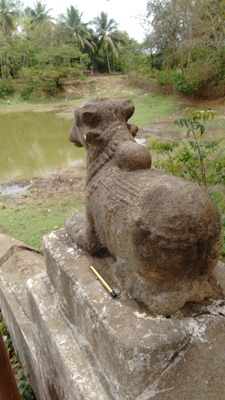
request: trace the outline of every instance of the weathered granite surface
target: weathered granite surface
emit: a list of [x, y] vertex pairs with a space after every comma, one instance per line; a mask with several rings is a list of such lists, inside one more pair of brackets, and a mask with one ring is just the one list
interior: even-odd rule
[[27, 295], [26, 284], [27, 280], [32, 276], [45, 270], [45, 264], [44, 257], [32, 251], [23, 248], [24, 244], [16, 240], [5, 235], [0, 234], [0, 307], [3, 312], [6, 323], [15, 347], [19, 354], [22, 364], [25, 365], [30, 375], [32, 385], [38, 398], [41, 399], [42, 387], [42, 382], [40, 378], [40, 368], [37, 360], [36, 349], [33, 339], [32, 328], [32, 318]]
[[[187, 305], [168, 319], [162, 315], [154, 316], [143, 305], [136, 302], [127, 294], [111, 271], [112, 260], [107, 256], [100, 258], [92, 257], [75, 245], [63, 229], [45, 236], [43, 243], [45, 258], [29, 250], [21, 250], [10, 255], [10, 246], [21, 243], [0, 234], [0, 303], [17, 349], [31, 374], [38, 400], [148, 400], [152, 399], [159, 400], [224, 400], [225, 345], [225, 303], [222, 299]], [[89, 269], [90, 265], [94, 265], [118, 295], [116, 299], [112, 298], [99, 281], [95, 280]], [[214, 270], [224, 293], [225, 289], [225, 265], [219, 262]]]
[[134, 104], [129, 100], [114, 100], [97, 98], [83, 104], [75, 110], [75, 116], [69, 139], [77, 146], [84, 146], [87, 152], [86, 210], [84, 214], [76, 213], [67, 220], [66, 228], [75, 243], [92, 254], [100, 254], [107, 249], [114, 259], [114, 272], [123, 287], [131, 296], [145, 304], [151, 312], [167, 315], [173, 314], [189, 301], [200, 301], [208, 297], [220, 298], [221, 294], [220, 288], [216, 286], [213, 271], [217, 263], [222, 244], [221, 223], [219, 212], [207, 193], [196, 184], [150, 168], [151, 164], [151, 157], [147, 149], [135, 141], [134, 137], [138, 131], [137, 127], [127, 122], [134, 112]]
[[[182, 311], [175, 314], [170, 318], [166, 318], [161, 315], [154, 317], [147, 309], [133, 301], [119, 285], [110, 270], [111, 260], [106, 257], [102, 259], [92, 257], [73, 244], [63, 230], [44, 237], [44, 245], [48, 278], [59, 296], [60, 307], [67, 319], [82, 335], [87, 352], [93, 357], [93, 361], [106, 381], [110, 391], [110, 398], [121, 399], [146, 399], [155, 398], [164, 400], [166, 392], [170, 399], [212, 399], [207, 393], [217, 393], [223, 388], [223, 381], [215, 383], [214, 368], [219, 365], [222, 371], [224, 367], [225, 354], [217, 347], [216, 338], [218, 334], [218, 344], [224, 348], [222, 344], [225, 333], [225, 304], [224, 300], [212, 301], [200, 305], [194, 304], [184, 307]], [[88, 270], [92, 263], [107, 281], [118, 293], [117, 299], [112, 299], [108, 293]], [[225, 272], [224, 265], [219, 263], [216, 270], [224, 276]], [[218, 355], [211, 369], [209, 365], [214, 353]], [[187, 388], [182, 387], [181, 379]], [[192, 375], [196, 378], [191, 382]], [[204, 377], [205, 381], [200, 381]]]

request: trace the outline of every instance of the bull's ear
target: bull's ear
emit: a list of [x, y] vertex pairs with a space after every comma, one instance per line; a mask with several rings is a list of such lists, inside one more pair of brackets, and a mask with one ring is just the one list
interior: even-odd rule
[[90, 126], [88, 127], [94, 128], [98, 126], [101, 120], [101, 116], [96, 107], [91, 106], [93, 107], [87, 106], [89, 107], [84, 107], [82, 111], [81, 117], [83, 125]]
[[135, 137], [138, 131], [138, 127], [136, 125], [132, 124], [127, 124], [127, 126], [131, 133], [133, 137]]
[[90, 144], [94, 144], [97, 143], [97, 142], [100, 138], [101, 137], [101, 133], [99, 131], [95, 130], [90, 130], [92, 131], [88, 131], [86, 135], [86, 143]]
[[133, 102], [130, 100], [126, 100], [124, 101], [123, 101], [121, 105], [124, 111], [124, 113], [127, 121], [133, 114], [135, 109]]

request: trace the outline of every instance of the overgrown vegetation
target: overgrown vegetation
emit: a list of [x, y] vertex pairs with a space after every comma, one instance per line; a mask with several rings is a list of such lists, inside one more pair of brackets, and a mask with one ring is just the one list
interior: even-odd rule
[[146, 33], [144, 43], [139, 43], [128, 36], [127, 32], [119, 31], [117, 22], [111, 18], [103, 11], [87, 23], [83, 21], [81, 12], [73, 5], [65, 9], [65, 13], [59, 16], [56, 20], [52, 18], [51, 12], [42, 1], [37, 0], [33, 7], [25, 7], [20, 1], [0, 0], [0, 79], [4, 87], [0, 88], [0, 97], [13, 95], [12, 80], [19, 80], [22, 84], [21, 97], [26, 100], [41, 96], [52, 97], [59, 95], [63, 90], [65, 80], [76, 78], [80, 79], [93, 72], [102, 73], [118, 72], [132, 75], [140, 84], [146, 87], [157, 86], [160, 90], [184, 96], [204, 96], [209, 98], [225, 96], [225, 33], [224, 29], [225, 15], [225, 0], [147, 0], [146, 9], [142, 10], [142, 21]]
[[28, 374], [27, 374], [25, 366], [22, 366], [22, 365], [15, 350], [4, 320], [2, 313], [0, 308], [0, 331], [3, 335], [4, 341], [10, 360], [13, 371], [17, 384], [21, 398], [21, 400], [35, 400], [36, 398], [32, 388], [31, 388]]
[[15, 85], [12, 79], [4, 79], [0, 81], [0, 98], [3, 99], [4, 99], [14, 94], [15, 89]]
[[40, 97], [44, 93], [46, 97], [54, 97], [62, 92], [65, 80], [77, 78], [82, 79], [93, 70], [101, 73], [122, 70], [118, 59], [123, 50], [123, 46], [128, 46], [128, 42], [136, 43], [130, 39], [127, 34], [118, 30], [118, 24], [105, 13], [101, 12], [97, 17], [93, 15], [93, 19], [89, 24], [82, 22], [82, 13], [73, 5], [65, 9], [65, 13], [60, 15], [56, 21], [51, 17], [50, 12], [42, 1], [37, 0], [32, 8], [23, 6], [20, 1], [0, 0], [0, 97], [13, 95], [12, 81], [18, 80], [22, 83], [21, 96], [24, 100], [28, 100], [35, 95]]
[[181, 135], [179, 134], [173, 139], [169, 141], [162, 141], [158, 140], [151, 143], [150, 150], [156, 151], [156, 158], [154, 165], [156, 168], [168, 171], [174, 175], [179, 176], [185, 179], [192, 180], [196, 182], [207, 191], [209, 192], [217, 205], [222, 215], [222, 224], [224, 231], [224, 243], [221, 256], [225, 257], [225, 175], [225, 160], [224, 156], [225, 148], [225, 137], [211, 137], [206, 136], [205, 123], [216, 116], [216, 112], [212, 110], [198, 110], [187, 108], [183, 118], [178, 118], [173, 122], [180, 128], [185, 128]]
[[[151, 151], [154, 152], [153, 159], [155, 167], [163, 169], [187, 179], [193, 179], [208, 189], [213, 199], [218, 206], [223, 217], [222, 221], [225, 233], [225, 220], [224, 161], [224, 153], [225, 149], [224, 138], [224, 122], [220, 118], [213, 120], [216, 115], [213, 110], [203, 111], [188, 109], [184, 117], [176, 119], [177, 137], [172, 140], [152, 142]], [[41, 201], [36, 199], [30, 200], [25, 197], [23, 201], [10, 201], [5, 197], [0, 198], [1, 217], [0, 228], [2, 233], [12, 236], [25, 243], [36, 248], [41, 249], [42, 238], [45, 233], [64, 226], [66, 217], [71, 214], [74, 209], [82, 210], [84, 206], [81, 200], [75, 202], [74, 197], [65, 195], [60, 198]], [[181, 113], [182, 104], [177, 104], [172, 96], [146, 93], [146, 85], [145, 92], [138, 90], [130, 90], [130, 97], [135, 101], [136, 112], [131, 121], [142, 127], [148, 127], [161, 120], [174, 116], [175, 111]], [[32, 400], [34, 395], [30, 388], [26, 371], [19, 363], [17, 356], [15, 356], [15, 362], [12, 356], [11, 361], [15, 364], [19, 390], [23, 400]], [[33, 84], [28, 84], [24, 96], [33, 96]], [[205, 129], [206, 121], [208, 126], [213, 124], [215, 134]], [[5, 332], [5, 323], [1, 320], [0, 329]], [[7, 337], [7, 347], [11, 349], [11, 339]], [[222, 253], [225, 258], [225, 244]], [[120, 90], [120, 95], [127, 96], [127, 91], [124, 95]], [[108, 95], [116, 96], [114, 92]], [[202, 168], [201, 162], [205, 163]]]
[[170, 84], [171, 89], [176, 93], [186, 96], [193, 94], [206, 96], [210, 98], [213, 95], [224, 95], [225, 91], [224, 87], [225, 73], [224, 65], [225, 59], [225, 48], [224, 41], [225, 33], [224, 29], [225, 11], [225, 0], [198, 0], [194, 1], [190, 0], [149, 0], [147, 3], [147, 15], [145, 24], [150, 33], [146, 36], [146, 43], [152, 55], [152, 67], [162, 71], [158, 76], [161, 86]]

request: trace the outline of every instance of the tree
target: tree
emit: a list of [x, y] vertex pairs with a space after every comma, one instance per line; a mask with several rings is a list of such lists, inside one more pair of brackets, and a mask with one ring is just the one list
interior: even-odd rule
[[177, 52], [181, 43], [187, 45], [189, 44], [191, 29], [190, 17], [192, 14], [193, 1], [189, 0], [172, 0], [168, 1], [162, 0], [157, 0], [155, 1], [151, 0], [147, 2], [147, 19], [150, 31], [150, 34], [147, 36], [150, 47], [156, 52], [164, 54], [163, 62], [172, 67], [174, 63], [174, 56], [176, 59]]
[[[149, 35], [154, 41], [155, 50], [161, 48], [165, 49], [168, 46], [182, 58], [183, 53], [187, 48], [187, 53], [196, 49], [199, 45], [204, 46], [210, 45], [214, 47], [219, 46], [224, 43], [224, 25], [225, 3], [218, 0], [161, 0], [149, 0], [147, 3], [147, 19], [150, 26], [151, 24], [151, 31]], [[189, 64], [191, 60], [190, 56], [185, 62]]]
[[123, 48], [117, 60], [116, 66], [124, 73], [132, 75], [134, 74], [139, 77], [141, 77], [142, 73], [145, 77], [150, 71], [150, 64], [151, 60], [149, 55], [146, 51], [143, 44], [138, 43], [135, 39], [129, 39], [128, 35], [125, 31], [125, 39], [127, 43], [126, 47]]
[[46, 9], [47, 6], [39, 0], [34, 4], [34, 8], [27, 7], [25, 10], [25, 15], [29, 21], [26, 21], [26, 28], [25, 28], [27, 36], [29, 40], [33, 40], [38, 48], [42, 49], [52, 45], [54, 34], [54, 26], [52, 21], [53, 19], [50, 14], [51, 9]]
[[79, 50], [70, 45], [64, 45], [60, 46], [52, 46], [46, 49], [42, 49], [35, 55], [34, 64], [20, 69], [20, 77], [33, 85], [33, 87], [41, 89], [47, 94], [51, 96], [55, 96], [58, 93], [63, 90], [63, 79], [66, 77], [82, 77], [86, 68], [85, 62], [88, 63], [88, 56], [83, 56], [83, 61], [82, 65], [79, 61], [81, 54]]
[[70, 7], [66, 9], [66, 14], [61, 14], [60, 16], [60, 20], [62, 24], [64, 24], [67, 29], [69, 28], [69, 29], [73, 36], [75, 43], [77, 47], [82, 49], [83, 51], [86, 47], [89, 49], [93, 52], [95, 50], [90, 31], [85, 23], [82, 22], [82, 15], [77, 8], [71, 5]]
[[111, 52], [116, 59], [118, 57], [119, 49], [119, 43], [125, 43], [118, 35], [118, 25], [113, 18], [108, 21], [108, 17], [107, 13], [101, 12], [100, 15], [94, 18], [91, 23], [95, 26], [96, 31], [95, 31], [98, 41], [98, 50], [103, 49], [107, 60], [108, 72], [111, 73], [110, 60], [109, 54], [111, 50]]
[[47, 20], [47, 21], [51, 21], [52, 19], [52, 18], [49, 13], [53, 10], [51, 9], [46, 9], [47, 6], [43, 3], [41, 1], [37, 0], [35, 4], [34, 3], [34, 8], [28, 7], [25, 10], [25, 15], [30, 18], [31, 25], [32, 24], [40, 24]]
[[11, 36], [14, 31], [16, 31], [16, 18], [18, 15], [18, 10], [15, 3], [11, 0], [0, 0], [0, 27], [3, 32], [6, 36]]
[[214, 87], [225, 78], [224, 61], [224, 50], [225, 34], [224, 25], [225, 5], [224, 1], [216, 0], [149, 0], [147, 3], [147, 20], [150, 32], [146, 39], [151, 52], [155, 55], [160, 55], [161, 61], [160, 68], [165, 70], [172, 69], [175, 71], [175, 79], [179, 78], [178, 87], [181, 83], [185, 88], [186, 84], [193, 93], [198, 91], [205, 87], [210, 86]]

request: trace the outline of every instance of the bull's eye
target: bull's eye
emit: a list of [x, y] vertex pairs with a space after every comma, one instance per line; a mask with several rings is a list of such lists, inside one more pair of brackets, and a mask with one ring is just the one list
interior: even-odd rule
[[94, 109], [86, 111], [83, 111], [81, 118], [82, 118], [82, 120], [83, 124], [88, 126], [92, 128], [94, 128], [98, 126], [101, 120], [101, 117], [99, 113]]

